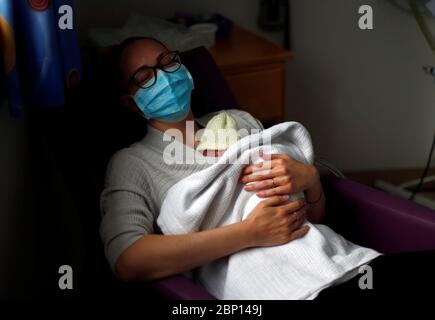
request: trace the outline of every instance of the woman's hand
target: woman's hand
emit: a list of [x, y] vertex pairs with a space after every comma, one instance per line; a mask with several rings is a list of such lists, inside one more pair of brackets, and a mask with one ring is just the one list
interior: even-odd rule
[[260, 246], [271, 246], [283, 244], [302, 237], [310, 230], [308, 225], [302, 226], [306, 218], [306, 207], [305, 200], [301, 199], [284, 204], [288, 200], [289, 196], [275, 196], [262, 201], [257, 205], [243, 222], [246, 227], [246, 231], [249, 236], [251, 246], [255, 247]]
[[277, 195], [288, 195], [298, 193], [309, 189], [319, 182], [319, 174], [316, 168], [312, 165], [306, 164], [299, 161], [286, 154], [263, 154], [262, 157], [264, 161], [253, 165], [247, 166], [242, 172], [240, 182], [244, 184], [250, 183], [244, 189], [251, 192], [252, 191], [257, 192], [257, 197], [269, 197]]

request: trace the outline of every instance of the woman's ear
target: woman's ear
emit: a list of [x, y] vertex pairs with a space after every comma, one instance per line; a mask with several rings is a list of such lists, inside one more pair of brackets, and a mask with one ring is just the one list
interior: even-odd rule
[[132, 98], [131, 96], [124, 96], [120, 98], [120, 102], [121, 106], [129, 109], [134, 112], [140, 112], [140, 111], [136, 105], [136, 104]]

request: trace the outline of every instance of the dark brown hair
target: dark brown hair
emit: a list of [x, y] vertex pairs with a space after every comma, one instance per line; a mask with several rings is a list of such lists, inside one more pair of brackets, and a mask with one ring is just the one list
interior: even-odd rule
[[151, 40], [156, 42], [160, 44], [164, 47], [167, 48], [167, 47], [164, 43], [157, 39], [152, 37], [143, 37], [140, 36], [136, 37], [131, 37], [127, 38], [113, 48], [112, 55], [112, 57], [115, 69], [115, 76], [117, 80], [118, 84], [119, 94], [125, 94], [124, 89], [121, 84], [122, 72], [119, 62], [124, 51], [130, 46], [136, 42], [142, 40]]

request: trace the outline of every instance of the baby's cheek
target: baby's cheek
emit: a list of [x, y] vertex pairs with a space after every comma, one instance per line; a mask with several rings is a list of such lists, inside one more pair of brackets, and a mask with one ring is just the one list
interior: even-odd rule
[[204, 150], [203, 152], [203, 156], [210, 157], [220, 157], [224, 154], [225, 150]]

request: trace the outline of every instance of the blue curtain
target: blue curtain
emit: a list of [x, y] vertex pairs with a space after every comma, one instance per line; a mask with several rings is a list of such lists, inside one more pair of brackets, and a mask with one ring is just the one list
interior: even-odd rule
[[26, 108], [56, 108], [65, 104], [65, 90], [74, 86], [80, 82], [82, 75], [79, 44], [76, 31], [76, 27], [74, 19], [73, 0], [0, 0], [0, 42], [2, 46], [6, 76], [7, 93], [11, 115], [19, 117], [25, 113]]

